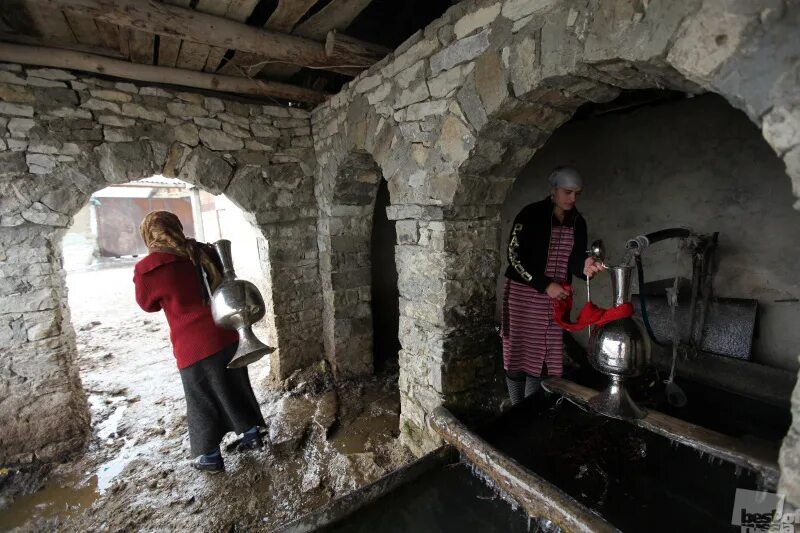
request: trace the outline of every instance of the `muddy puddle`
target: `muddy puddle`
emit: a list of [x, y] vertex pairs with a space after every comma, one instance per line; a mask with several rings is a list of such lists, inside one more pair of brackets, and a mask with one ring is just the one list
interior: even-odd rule
[[[75, 273], [68, 275], [72, 320], [75, 330], [81, 376], [92, 416], [92, 435], [85, 454], [63, 465], [9, 465], [0, 472], [0, 530], [29, 531], [166, 530], [270, 530], [367, 483], [412, 460], [412, 455], [398, 444], [399, 399], [396, 367], [369, 381], [334, 385], [325, 363], [295, 374], [283, 383], [269, 382], [266, 361], [249, 366], [251, 381], [266, 421], [264, 450], [236, 454], [236, 435], [227, 435], [222, 447], [227, 472], [214, 476], [191, 469], [182, 385], [170, 349], [167, 325], [162, 314], [145, 314], [134, 305], [131, 265], [124, 268]], [[92, 307], [98, 300], [107, 304], [103, 310]]]

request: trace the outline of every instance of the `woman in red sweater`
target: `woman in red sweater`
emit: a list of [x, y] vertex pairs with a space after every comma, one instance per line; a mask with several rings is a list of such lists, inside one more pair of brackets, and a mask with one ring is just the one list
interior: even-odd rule
[[175, 214], [165, 211], [155, 211], [147, 215], [140, 226], [140, 233], [150, 253], [135, 265], [134, 276], [137, 303], [148, 313], [164, 310], [170, 329], [170, 337], [185, 392], [191, 451], [195, 458], [192, 464], [197, 469], [213, 472], [224, 471], [224, 465], [219, 446], [224, 435], [230, 431], [243, 434], [239, 450], [257, 449], [263, 446], [259, 430], [265, 423], [251, 386], [246, 368], [226, 369], [237, 348], [238, 335], [235, 331], [218, 328], [213, 320], [203, 279], [204, 275], [213, 291], [222, 281], [221, 264], [212, 247], [184, 236], [182, 224]]

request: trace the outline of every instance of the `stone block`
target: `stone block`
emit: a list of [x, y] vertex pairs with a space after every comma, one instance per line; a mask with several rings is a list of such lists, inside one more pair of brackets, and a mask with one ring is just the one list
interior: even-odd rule
[[65, 81], [74, 80], [75, 76], [64, 70], [49, 68], [41, 68], [37, 69], [27, 69], [27, 75], [51, 80], [60, 80]]
[[506, 74], [499, 53], [487, 53], [482, 56], [476, 61], [474, 74], [475, 86], [483, 104], [486, 114], [490, 115], [504, 103], [508, 97], [508, 92]]
[[35, 174], [48, 174], [54, 170], [58, 163], [57, 159], [51, 155], [45, 154], [28, 153], [26, 156], [26, 161], [30, 173]]
[[28, 140], [15, 139], [5, 139], [8, 146], [8, 149], [14, 152], [18, 152], [25, 151], [28, 145]]
[[428, 57], [441, 47], [437, 37], [433, 37], [422, 39], [411, 46], [404, 52], [398, 55], [381, 70], [381, 74], [386, 78], [392, 78], [399, 72], [407, 68], [422, 59]]
[[463, 82], [466, 77], [474, 69], [474, 63], [463, 64], [442, 72], [437, 76], [432, 78], [427, 81], [431, 97], [438, 99], [444, 98], [452, 91], [458, 88]]
[[124, 103], [121, 107], [121, 114], [131, 117], [144, 119], [155, 122], [164, 122], [166, 118], [166, 113], [160, 110], [147, 108], [138, 104], [132, 103]]
[[0, 71], [0, 83], [18, 85], [26, 85], [26, 81], [22, 78], [15, 74], [11, 72], [5, 71]]
[[113, 87], [120, 91], [127, 92], [133, 94], [138, 94], [139, 90], [137, 86], [131, 83], [123, 82], [114, 83]]
[[112, 113], [118, 114], [122, 113], [119, 104], [112, 102], [95, 98], [91, 98], [85, 102], [81, 104], [81, 107], [87, 109], [95, 111], [108, 111]]
[[197, 125], [209, 129], [221, 129], [221, 121], [214, 118], [200, 117], [193, 117], [193, 122]]
[[133, 141], [134, 139], [129, 130], [122, 128], [105, 127], [103, 132], [105, 140], [111, 142], [124, 142]]
[[102, 100], [111, 101], [121, 103], [132, 102], [132, 96], [128, 93], [113, 90], [97, 89], [92, 89], [88, 92], [95, 98]]
[[248, 128], [250, 123], [249, 119], [243, 116], [235, 114], [229, 113], [217, 113], [216, 118], [224, 122], [231, 123], [243, 128]]
[[251, 132], [241, 127], [229, 122], [222, 122], [222, 130], [230, 135], [246, 139], [251, 138]]
[[425, 81], [420, 81], [414, 86], [399, 93], [396, 99], [394, 106], [395, 109], [403, 108], [415, 103], [423, 101], [429, 98], [430, 94], [429, 95], [428, 87]]
[[447, 110], [447, 100], [434, 100], [410, 105], [410, 106], [402, 111], [401, 120], [416, 121], [422, 120], [431, 115], [441, 115]]
[[231, 165], [216, 153], [202, 146], [197, 146], [190, 154], [180, 173], [179, 178], [202, 187], [211, 194], [220, 194], [224, 192], [231, 180], [233, 169]]
[[150, 177], [162, 169], [156, 167], [153, 156], [152, 148], [149, 142], [145, 141], [131, 141], [133, 142], [104, 143], [93, 149], [99, 158], [99, 166], [107, 183], [118, 184], [149, 177]]
[[509, 64], [508, 69], [513, 90], [515, 95], [519, 97], [533, 90], [537, 82], [537, 74], [539, 66], [536, 61], [537, 53], [537, 39], [533, 36], [528, 36], [523, 39], [512, 46], [509, 56]]
[[178, 99], [195, 104], [201, 105], [204, 104], [204, 98], [201, 94], [189, 92], [177, 92], [175, 95]]
[[223, 101], [218, 98], [210, 97], [205, 97], [204, 100], [204, 106], [209, 112], [213, 114], [223, 112], [225, 108]]
[[33, 87], [48, 88], [68, 88], [67, 84], [63, 82], [28, 76], [26, 80], [26, 84]]
[[501, 6], [499, 2], [488, 6], [479, 8], [466, 14], [455, 23], [453, 29], [456, 39], [461, 39], [478, 29], [487, 27], [496, 19], [500, 12]]
[[189, 146], [196, 146], [199, 142], [199, 134], [198, 129], [194, 124], [188, 123], [184, 123], [174, 128], [175, 139], [180, 142]]
[[174, 116], [187, 118], [192, 117], [207, 116], [208, 112], [205, 108], [198, 104], [178, 102], [171, 102], [167, 104], [168, 113]]
[[139, 90], [139, 94], [143, 96], [147, 96], [165, 98], [172, 98], [173, 94], [170, 92], [160, 88], [150, 87], [144, 87]]
[[254, 123], [250, 124], [250, 128], [254, 135], [258, 137], [272, 138], [276, 138], [280, 137], [280, 131], [276, 128], [270, 125], [258, 123]]
[[35, 102], [35, 96], [27, 89], [23, 86], [14, 85], [6, 83], [0, 83], [0, 100], [7, 102], [20, 104], [31, 103]]
[[25, 117], [34, 117], [34, 112], [33, 107], [29, 105], [18, 104], [7, 102], [0, 102], [0, 114], [5, 115]]
[[485, 51], [489, 46], [489, 29], [485, 29], [478, 34], [459, 40], [442, 50], [433, 55], [430, 59], [431, 75], [435, 75], [444, 70], [448, 70], [461, 63], [469, 61], [473, 59]]
[[47, 110], [48, 115], [62, 118], [71, 119], [92, 120], [93, 116], [90, 110], [71, 107], [64, 107], [60, 108]]
[[364, 77], [357, 82], [354, 87], [355, 94], [360, 94], [368, 91], [376, 87], [381, 84], [382, 80], [381, 75], [374, 75], [372, 76]]
[[212, 150], [225, 151], [239, 150], [243, 148], [244, 144], [241, 138], [235, 137], [219, 130], [214, 130], [202, 128], [199, 133], [199, 137], [203, 144]]
[[61, 147], [61, 143], [57, 141], [45, 141], [43, 142], [30, 142], [28, 148], [28, 152], [34, 153], [51, 154], [55, 154], [59, 153]]
[[100, 115], [96, 118], [98, 122], [103, 125], [108, 126], [123, 128], [132, 127], [137, 123], [134, 119], [121, 117], [114, 115]]
[[37, 123], [32, 119], [26, 118], [11, 118], [8, 123], [8, 130], [12, 137], [23, 138], [27, 137], [29, 132]]
[[26, 162], [25, 153], [13, 151], [11, 152], [0, 152], [0, 178], [15, 177], [28, 171]]
[[532, 14], [541, 13], [558, 4], [559, 0], [509, 0], [502, 6], [502, 16], [511, 20], [517, 20]]

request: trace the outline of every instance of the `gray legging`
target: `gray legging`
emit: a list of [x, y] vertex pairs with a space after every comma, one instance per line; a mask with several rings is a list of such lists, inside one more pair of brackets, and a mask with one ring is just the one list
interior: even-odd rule
[[541, 378], [529, 375], [522, 371], [506, 371], [506, 381], [512, 405], [516, 405], [524, 399], [537, 392], [541, 387]]

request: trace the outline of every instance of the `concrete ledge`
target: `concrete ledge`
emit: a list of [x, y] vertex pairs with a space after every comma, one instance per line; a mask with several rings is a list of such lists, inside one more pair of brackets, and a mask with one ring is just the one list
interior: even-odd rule
[[[778, 465], [758, 450], [751, 447], [741, 440], [667, 415], [650, 409], [644, 418], [636, 420], [628, 420], [631, 424], [734, 464], [754, 471], [761, 475], [766, 488], [775, 490], [780, 474]], [[583, 407], [588, 408], [588, 402], [598, 391], [561, 378], [549, 378], [542, 382], [543, 389], [558, 394]]]
[[499, 451], [470, 430], [444, 407], [438, 407], [428, 416], [428, 422], [432, 429], [441, 435], [445, 441], [453, 446], [495, 483], [497, 487], [510, 494], [531, 517], [547, 518], [567, 532], [611, 532], [618, 531], [615, 527], [595, 514], [588, 508], [551, 483], [527, 469], [518, 462]]

